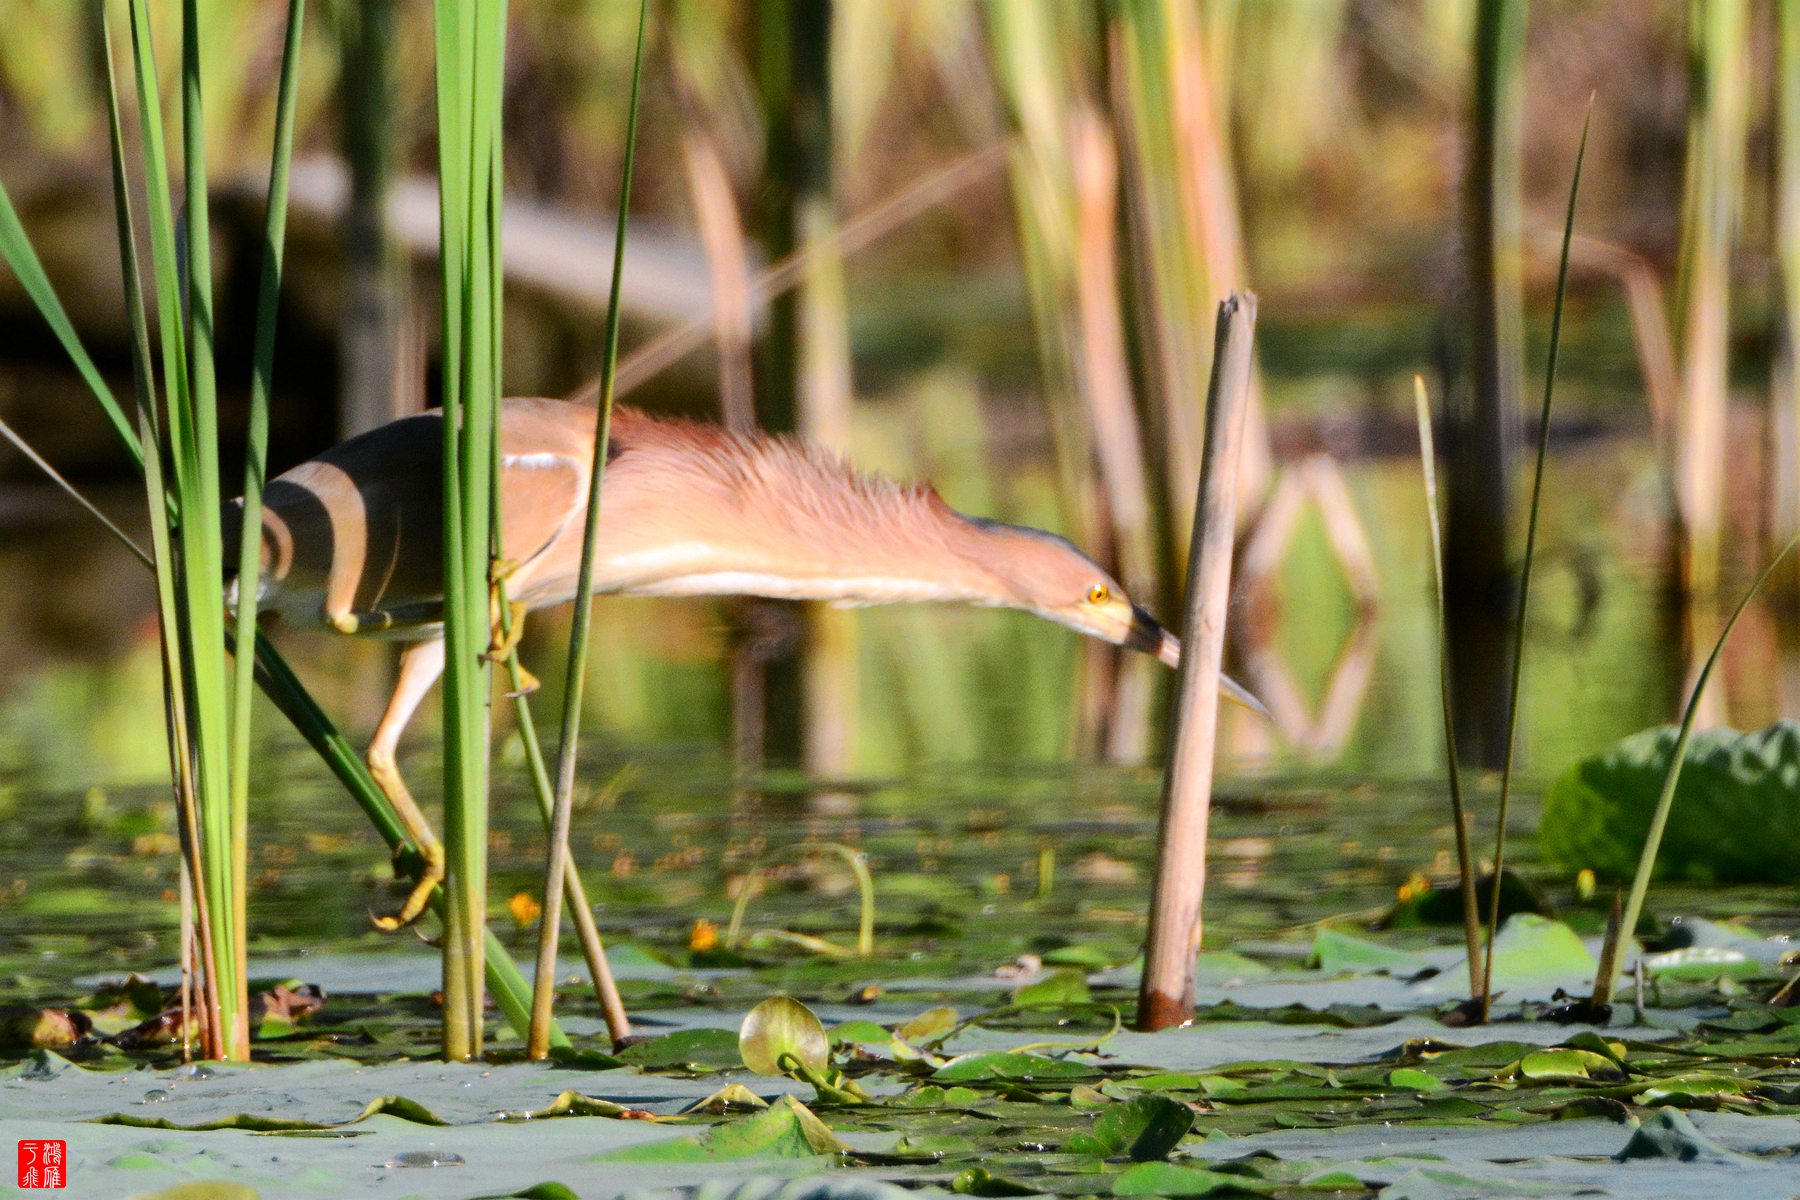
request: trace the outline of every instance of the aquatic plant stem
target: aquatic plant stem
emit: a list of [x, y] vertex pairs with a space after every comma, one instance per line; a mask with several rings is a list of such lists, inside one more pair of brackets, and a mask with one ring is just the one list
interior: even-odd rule
[[1521, 193], [1527, 0], [1476, 0], [1471, 24], [1473, 36], [1462, 240], [1467, 293], [1467, 325], [1470, 368], [1468, 400], [1447, 410], [1455, 424], [1448, 439], [1446, 573], [1449, 590], [1459, 598], [1504, 595], [1510, 572], [1511, 523], [1522, 356], [1523, 207]]
[[[115, 204], [127, 310], [133, 334], [133, 377], [138, 416], [135, 422], [126, 416], [76, 334], [21, 225], [4, 187], [0, 185], [0, 252], [56, 336], [134, 464], [147, 471], [145, 446], [155, 446], [162, 425], [153, 402], [157, 366], [152, 354], [137, 264], [137, 240], [131, 218], [112, 45], [103, 8], [100, 23], [104, 43]], [[329, 768], [391, 849], [417, 854], [403, 824], [371, 776], [361, 756], [319, 706], [272, 643], [259, 630], [255, 640], [256, 683]], [[526, 1028], [530, 993], [519, 971], [491, 931], [484, 936], [486, 982], [508, 1024], [522, 1037]], [[153, 124], [145, 138], [145, 156], [161, 161], [160, 124]], [[179, 795], [188, 759], [185, 750], [173, 754], [172, 770]], [[186, 746], [185, 717], [178, 711], [170, 714], [172, 736]], [[172, 372], [182, 369], [182, 343], [176, 338], [165, 368]], [[206, 937], [204, 893], [196, 888], [203, 942]], [[153, 219], [165, 205], [153, 190], [148, 197]], [[552, 1044], [568, 1045], [567, 1037], [553, 1025]], [[164, 492], [164, 515], [173, 514], [174, 500]], [[30, 459], [48, 473], [52, 470], [39, 454]], [[430, 900], [434, 910], [442, 910], [441, 890]], [[151, 221], [153, 250], [158, 241], [158, 223]], [[133, 551], [153, 569], [141, 547]], [[180, 688], [178, 673], [169, 687]], [[144, 32], [134, 23], [133, 36]]]
[[1158, 857], [1136, 1021], [1137, 1029], [1154, 1032], [1192, 1020], [1196, 962], [1202, 939], [1202, 908], [1206, 878], [1207, 836], [1220, 698], [1219, 690], [1236, 523], [1239, 460], [1246, 432], [1257, 301], [1253, 293], [1234, 293], [1219, 307], [1188, 571], [1181, 654], [1171, 721], [1171, 749], [1164, 779], [1158, 837]]
[[1515, 619], [1506, 734], [1499, 799], [1497, 807], [1493, 875], [1488, 914], [1487, 940], [1480, 992], [1480, 1019], [1485, 1023], [1491, 1016], [1493, 989], [1492, 972], [1495, 940], [1498, 932], [1508, 819], [1515, 761], [1528, 605], [1539, 523], [1550, 420], [1566, 290], [1574, 219], [1593, 106], [1590, 99], [1582, 130], [1569, 193], [1552, 315], [1533, 479]]
[[482, 1053], [488, 811], [489, 723], [492, 682], [488, 651], [492, 641], [492, 551], [501, 328], [499, 233], [502, 188], [500, 120], [507, 16], [506, 0], [437, 0], [435, 18], [443, 350], [443, 517], [445, 629], [444, 717], [445, 793], [444, 850], [445, 890], [443, 1052], [448, 1059], [469, 1059]]
[[[266, 478], [269, 413], [293, 142], [305, 0], [290, 0], [280, 77], [262, 250], [263, 256], [253, 348], [253, 367], [245, 441], [245, 470], [236, 577], [239, 601], [235, 615], [235, 645], [255, 644], [262, 543], [262, 493]], [[230, 801], [233, 835], [233, 879], [240, 961], [247, 956], [248, 795], [252, 761], [251, 724], [254, 693], [254, 656], [242, 653], [234, 657], [229, 737]]]
[[1468, 825], [1456, 739], [1450, 673], [1450, 649], [1447, 625], [1447, 601], [1436, 471], [1436, 457], [1430, 405], [1423, 377], [1415, 374], [1414, 389], [1435, 592], [1439, 661], [1439, 686], [1455, 849], [1457, 858], [1471, 999], [1484, 994], [1485, 965], [1481, 951], [1482, 936], [1474, 865], [1470, 849]]
[[0, 419], [0, 437], [4, 437], [14, 448], [44, 474], [73, 501], [98, 522], [143, 564], [154, 569], [154, 562], [148, 554], [66, 479], [55, 467], [46, 460], [5, 421]]
[[591, 608], [597, 537], [614, 399], [621, 313], [622, 270], [635, 152], [649, 2], [641, 0], [630, 97], [628, 106], [608, 310], [604, 328], [600, 399], [596, 416], [596, 432], [586, 500], [585, 521], [568, 656], [552, 817], [527, 1048], [528, 1056], [537, 1060], [547, 1056], [565, 865], [567, 861], [581, 713], [591, 627]]
[[[1702, 696], [1731, 632], [1752, 601], [1786, 558], [1800, 545], [1800, 535], [1795, 535], [1766, 566], [1746, 592], [1722, 628], [1691, 689], [1656, 806], [1653, 811], [1620, 923], [1620, 944], [1634, 934], [1641, 916], [1651, 877], [1673, 804], [1686, 753], [1696, 721]], [[1611, 962], [1604, 990], [1596, 986], [1596, 999], [1608, 1001], [1616, 987], [1623, 953]]]
[[[613, 1042], [618, 1044], [631, 1035], [631, 1025], [606, 955], [605, 947], [572, 852], [565, 847], [565, 895], [594, 989]], [[527, 695], [525, 678], [516, 646], [507, 655], [505, 663], [510, 691], [515, 703], [520, 740], [525, 749], [534, 794], [548, 835], [553, 823], [554, 791]], [[511, 617], [506, 604], [501, 603], [502, 630], [511, 638]]]

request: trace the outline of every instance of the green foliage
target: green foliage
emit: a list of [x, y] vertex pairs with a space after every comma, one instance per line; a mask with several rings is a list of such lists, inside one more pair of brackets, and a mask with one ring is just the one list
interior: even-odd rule
[[739, 1039], [732, 1031], [706, 1028], [680, 1031], [629, 1045], [619, 1052], [618, 1058], [629, 1064], [651, 1069], [679, 1069], [697, 1073], [735, 1068], [743, 1063]]
[[442, 339], [444, 615], [446, 666], [444, 677], [444, 842], [445, 860], [443, 1052], [454, 1060], [479, 1055], [483, 1049], [482, 988], [487, 879], [490, 579], [495, 530], [497, 444], [500, 395], [501, 291], [499, 232], [503, 180], [500, 118], [507, 7], [504, 0], [438, 0], [435, 11]]
[[758, 1075], [789, 1075], [798, 1067], [819, 1071], [829, 1066], [830, 1042], [818, 1018], [803, 1004], [787, 996], [774, 996], [760, 1003], [746, 1015], [739, 1032], [740, 1055], [745, 1066]]
[[[1583, 124], [1570, 184], [1547, 351], [1547, 360], [1533, 477], [1513, 634], [1505, 742], [1496, 823], [1493, 875], [1503, 877], [1510, 800], [1516, 753], [1529, 601], [1543, 499], [1543, 487], [1574, 226], [1580, 184], [1592, 114], [1591, 104]], [[1488, 958], [1481, 976], [1481, 1015], [1485, 1019], [1491, 1007], [1495, 985], [1493, 956], [1500, 925], [1500, 889], [1493, 889], [1487, 919]]]
[[1429, 968], [1430, 964], [1423, 956], [1346, 933], [1328, 926], [1320, 930], [1315, 937], [1309, 956], [1309, 963], [1324, 972], [1333, 974], [1348, 972], [1362, 973], [1381, 972], [1403, 978], [1417, 975]]
[[1120, 1175], [1113, 1185], [1112, 1194], [1122, 1196], [1193, 1197], [1218, 1195], [1235, 1196], [1273, 1193], [1277, 1188], [1274, 1184], [1242, 1174], [1230, 1173], [1189, 1165], [1157, 1162], [1138, 1164]]
[[601, 1162], [701, 1163], [753, 1159], [784, 1159], [807, 1158], [845, 1153], [848, 1149], [812, 1111], [791, 1096], [785, 1096], [768, 1109], [753, 1116], [691, 1138], [631, 1147], [599, 1156]]
[[1194, 1126], [1194, 1111], [1185, 1104], [1153, 1093], [1105, 1109], [1090, 1131], [1079, 1132], [1069, 1139], [1066, 1148], [1069, 1152], [1108, 1158], [1126, 1157], [1137, 1163], [1165, 1159]]
[[[1748, 734], [1722, 728], [1695, 733], [1688, 746], [1653, 878], [1782, 883], [1792, 880], [1793, 864], [1800, 855], [1800, 724], [1782, 722]], [[1628, 737], [1611, 749], [1572, 765], [1550, 786], [1539, 827], [1539, 842], [1545, 857], [1571, 870], [1586, 868], [1617, 878], [1629, 874], [1639, 859], [1671, 763], [1678, 727], [1664, 726]]]

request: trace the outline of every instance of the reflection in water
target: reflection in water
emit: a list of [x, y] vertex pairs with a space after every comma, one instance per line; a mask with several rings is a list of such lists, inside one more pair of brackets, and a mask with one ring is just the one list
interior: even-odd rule
[[1356, 727], [1369, 694], [1380, 644], [1381, 625], [1372, 612], [1365, 612], [1345, 640], [1330, 673], [1315, 713], [1293, 668], [1286, 662], [1279, 644], [1265, 627], [1261, 636], [1241, 649], [1248, 685], [1268, 706], [1273, 724], [1287, 744], [1312, 761], [1327, 765], [1338, 760]]

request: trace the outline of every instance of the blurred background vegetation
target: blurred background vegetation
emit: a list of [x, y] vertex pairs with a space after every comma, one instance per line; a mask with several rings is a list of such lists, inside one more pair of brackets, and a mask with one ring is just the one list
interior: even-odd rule
[[[1799, 254], [1800, 4], [1773, 0], [669, 0], [655, 5], [625, 286], [627, 403], [809, 435], [875, 469], [932, 479], [957, 507], [1069, 533], [1166, 613], [1180, 577], [1215, 304], [1234, 286], [1260, 293], [1260, 453], [1250, 472], [1235, 653], [1279, 721], [1236, 720], [1226, 739], [1237, 766], [1319, 766], [1355, 775], [1433, 775], [1441, 762], [1411, 395], [1416, 371], [1443, 404], [1461, 718], [1471, 759], [1492, 762], [1517, 524], [1516, 449], [1537, 391], [1562, 207], [1586, 104], [1596, 107], [1579, 218], [1525, 711], [1525, 768], [1540, 774], [1672, 713], [1715, 585], [1741, 580], [1800, 518], [1800, 419], [1786, 324]], [[898, 771], [923, 761], [1144, 758], [1156, 744], [1161, 673], [1004, 614], [906, 609], [842, 615], [690, 602], [617, 602], [597, 609], [596, 667], [609, 681], [594, 720], [622, 745], [691, 744], [717, 755], [769, 753], [827, 777]], [[429, 5], [420, 0], [327, 0], [309, 16], [270, 454], [276, 470], [434, 396], [435, 196]], [[507, 70], [507, 392], [561, 396], [596, 373], [636, 6], [587, 0], [513, 0]], [[163, 770], [149, 589], [9, 452], [0, 452], [1, 759], [74, 783]], [[0, 171], [89, 348], [122, 382], [127, 366], [92, 7], [67, 0], [0, 0]], [[242, 443], [262, 180], [285, 5], [205, 0], [225, 454]], [[121, 515], [135, 499], [114, 444], [11, 276], [0, 278], [0, 415]], [[1732, 648], [1716, 717], [1747, 726], [1800, 712], [1792, 585], [1754, 613]], [[384, 648], [285, 637], [351, 726], [371, 725], [390, 669]], [[705, 336], [655, 375], [640, 354], [693, 327]], [[772, 298], [758, 278], [799, 249], [792, 289]]]

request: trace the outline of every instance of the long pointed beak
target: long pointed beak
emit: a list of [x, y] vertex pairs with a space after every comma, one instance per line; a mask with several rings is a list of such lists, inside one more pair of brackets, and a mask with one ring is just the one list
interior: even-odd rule
[[[1125, 645], [1153, 655], [1172, 669], [1178, 667], [1181, 659], [1181, 644], [1179, 638], [1165, 628], [1142, 607], [1133, 604], [1131, 625]], [[1220, 673], [1220, 691], [1223, 696], [1267, 718], [1271, 715], [1266, 707], [1253, 693], [1233, 679]]]

